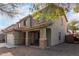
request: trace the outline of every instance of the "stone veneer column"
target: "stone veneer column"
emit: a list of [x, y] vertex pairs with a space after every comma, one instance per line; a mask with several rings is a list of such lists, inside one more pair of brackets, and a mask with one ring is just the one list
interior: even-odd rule
[[46, 48], [46, 44], [47, 46], [46, 41], [47, 41], [46, 34], [46, 28], [42, 28], [44, 29], [40, 29], [40, 37], [39, 44], [39, 48], [43, 48], [42, 49]]
[[27, 47], [29, 45], [28, 36], [28, 32], [26, 32], [26, 40], [25, 43]]

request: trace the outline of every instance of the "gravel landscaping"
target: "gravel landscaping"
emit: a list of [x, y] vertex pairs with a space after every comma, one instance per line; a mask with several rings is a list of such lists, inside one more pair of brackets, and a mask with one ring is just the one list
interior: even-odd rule
[[62, 43], [64, 44], [57, 45], [50, 48], [45, 49], [41, 49], [33, 47], [28, 47], [22, 46], [14, 48], [9, 48], [1, 47], [0, 50], [0, 56], [79, 56], [79, 44], [74, 44]]

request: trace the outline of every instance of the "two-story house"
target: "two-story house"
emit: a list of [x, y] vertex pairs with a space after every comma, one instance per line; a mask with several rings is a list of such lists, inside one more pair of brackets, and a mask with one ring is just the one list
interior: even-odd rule
[[52, 21], [52, 20], [47, 22], [41, 21], [39, 23], [34, 19], [33, 18], [31, 15], [29, 15], [23, 18], [18, 22], [17, 23], [12, 25], [9, 27], [5, 29], [6, 37], [5, 36], [6, 40], [6, 43], [9, 45], [16, 46], [20, 45], [31, 46], [36, 46], [40, 48], [44, 48], [53, 46], [54, 45], [60, 44], [60, 43], [64, 42], [66, 31], [67, 33], [67, 19], [65, 15], [63, 15], [57, 18], [57, 20]]

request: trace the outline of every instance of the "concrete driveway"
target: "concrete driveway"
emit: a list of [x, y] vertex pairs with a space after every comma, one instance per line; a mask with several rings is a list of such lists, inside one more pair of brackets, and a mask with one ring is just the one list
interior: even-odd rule
[[54, 46], [50, 48], [44, 49], [45, 50], [41, 49], [32, 47], [28, 47], [22, 46], [15, 48], [10, 48], [10, 49], [2, 47], [1, 49], [0, 47], [0, 56], [79, 56], [79, 44], [72, 44], [64, 43], [56, 46]]

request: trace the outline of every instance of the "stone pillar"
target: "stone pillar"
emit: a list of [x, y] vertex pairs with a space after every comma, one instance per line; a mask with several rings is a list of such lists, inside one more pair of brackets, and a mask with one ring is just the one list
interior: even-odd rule
[[28, 36], [28, 32], [26, 32], [26, 40], [25, 43], [27, 47], [29, 44]]
[[44, 29], [40, 29], [40, 37], [39, 44], [39, 48], [43, 48], [42, 49], [46, 48], [46, 44], [47, 46], [46, 41], [47, 41], [46, 34], [46, 28], [42, 28]]

